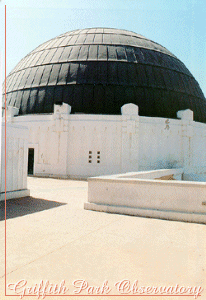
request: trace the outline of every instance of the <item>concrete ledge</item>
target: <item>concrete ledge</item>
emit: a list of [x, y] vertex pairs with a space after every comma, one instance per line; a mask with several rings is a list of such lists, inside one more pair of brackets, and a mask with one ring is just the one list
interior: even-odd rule
[[[10, 192], [6, 192], [6, 200], [12, 199], [25, 197], [30, 196], [30, 190], [26, 189], [22, 190], [19, 190]], [[4, 201], [5, 199], [5, 193], [0, 193], [0, 201]]]
[[181, 169], [165, 169], [163, 170], [158, 170], [120, 174], [90, 178], [88, 180], [88, 201], [85, 205], [85, 209], [89, 209], [94, 210], [124, 214], [158, 218], [191, 222], [204, 223], [206, 224], [206, 208], [204, 201], [206, 198], [206, 182], [200, 182], [176, 180], [162, 180], [165, 176], [172, 175], [172, 179], [182, 178], [183, 170]]
[[137, 172], [129, 172], [125, 174], [122, 174], [116, 175], [116, 177], [121, 178], [125, 178], [125, 179], [129, 178], [148, 179], [159, 179], [162, 177], [170, 175], [173, 175], [175, 180], [176, 179], [180, 180], [182, 179], [183, 169], [162, 169], [158, 170], [143, 171]]
[[205, 182], [185, 181], [176, 181], [152, 179], [148, 179], [130, 178], [120, 178], [109, 176], [104, 176], [106, 177], [100, 176], [102, 177], [91, 177], [87, 179], [89, 183], [90, 182], [104, 182], [115, 183], [119, 183], [136, 184], [134, 185], [139, 184], [149, 185], [160, 186], [167, 187], [171, 186], [178, 187], [195, 187], [202, 188], [206, 189], [206, 184]]
[[204, 224], [206, 224], [206, 214], [196, 213], [190, 213], [174, 211], [159, 210], [155, 209], [135, 208], [122, 206], [118, 206], [104, 205], [93, 203], [85, 202], [84, 205], [84, 209], [102, 212], [121, 214], [136, 216], [145, 217], [155, 218], [160, 219], [177, 221], [190, 222]]

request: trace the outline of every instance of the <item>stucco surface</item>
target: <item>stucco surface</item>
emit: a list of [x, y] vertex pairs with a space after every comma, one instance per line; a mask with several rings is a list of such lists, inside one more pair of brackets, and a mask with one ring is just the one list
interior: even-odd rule
[[172, 119], [143, 117], [138, 115], [138, 108], [133, 104], [127, 104], [122, 107], [122, 115], [106, 115], [68, 114], [70, 107], [66, 104], [62, 105], [55, 105], [55, 114], [15, 116], [11, 118], [12, 122], [16, 125], [26, 126], [29, 130], [29, 136], [28, 147], [34, 149], [34, 175], [41, 176], [50, 176], [80, 178], [120, 173], [169, 168], [184, 168], [184, 173], [204, 174], [206, 171], [206, 124], [204, 124], [192, 121], [193, 112], [189, 110], [181, 111], [181, 119], [176, 120]]

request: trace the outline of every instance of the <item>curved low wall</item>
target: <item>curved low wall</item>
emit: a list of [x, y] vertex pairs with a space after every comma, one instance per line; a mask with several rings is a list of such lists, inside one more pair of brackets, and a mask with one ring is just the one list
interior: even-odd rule
[[172, 169], [168, 170], [158, 170], [147, 172], [128, 173], [109, 176], [96, 177], [88, 179], [88, 201], [84, 206], [85, 209], [124, 214], [158, 218], [165, 219], [184, 221], [202, 223], [206, 223], [206, 183], [202, 182], [196, 182], [176, 180], [162, 180], [165, 176], [172, 175], [172, 179], [175, 179], [175, 176], [182, 176], [183, 172], [181, 169], [177, 170]]

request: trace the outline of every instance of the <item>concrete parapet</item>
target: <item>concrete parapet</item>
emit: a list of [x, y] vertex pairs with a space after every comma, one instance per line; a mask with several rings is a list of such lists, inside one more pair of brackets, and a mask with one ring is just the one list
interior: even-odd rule
[[[206, 223], [206, 205], [204, 205], [204, 201], [206, 198], [206, 183], [200, 182], [194, 182], [174, 180], [161, 180], [161, 177], [171, 174], [175, 175], [182, 174], [182, 170], [174, 170], [175, 171], [169, 170], [157, 170], [153, 172], [140, 172], [134, 173], [112, 175], [112, 176], [93, 177], [88, 179], [88, 201], [83, 208], [87, 209], [125, 214], [149, 217], [201, 223]], [[145, 173], [146, 179], [142, 177]], [[157, 175], [159, 178], [155, 179]]]

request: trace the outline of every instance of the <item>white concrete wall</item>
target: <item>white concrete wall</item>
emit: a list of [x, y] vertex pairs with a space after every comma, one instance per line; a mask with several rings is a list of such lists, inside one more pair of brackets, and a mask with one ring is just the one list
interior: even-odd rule
[[[15, 126], [7, 123], [6, 126], [6, 185], [7, 199], [16, 197], [20, 197], [29, 195], [29, 191], [27, 189], [27, 171], [28, 149], [27, 145], [28, 141], [28, 129], [24, 127]], [[1, 175], [0, 200], [4, 200], [5, 186], [5, 123], [3, 123], [2, 125], [1, 160]]]
[[114, 116], [70, 115], [68, 127], [68, 140], [67, 163], [67, 173], [76, 176], [80, 175], [83, 176], [89, 176], [104, 174], [120, 172], [121, 170], [121, 121], [119, 116]]
[[[159, 171], [148, 172], [137, 174], [132, 173], [127, 174], [89, 178], [88, 181], [88, 202], [84, 204], [85, 209], [133, 215], [150, 217], [167, 219], [193, 222], [206, 223], [206, 183], [202, 183], [171, 180], [155, 180], [154, 177], [159, 176], [167, 176], [168, 174], [172, 174], [176, 175], [181, 173], [181, 170], [157, 170]], [[141, 179], [145, 177], [148, 179]]]
[[23, 125], [29, 127], [29, 147], [34, 148], [35, 156], [34, 175], [65, 177], [84, 177], [136, 171], [169, 168], [183, 168], [186, 174], [197, 173], [206, 174], [206, 155], [204, 150], [206, 145], [206, 125], [192, 121], [193, 114], [190, 110], [182, 111], [177, 114], [180, 120], [144, 117], [138, 115], [138, 107], [133, 104], [127, 104], [122, 107], [122, 115], [113, 116], [109, 115], [91, 115], [81, 114], [71, 115], [69, 106], [65, 104], [61, 106], [55, 106], [55, 113], [48, 115], [40, 115], [14, 116], [17, 112], [13, 113], [10, 111], [10, 121], [14, 124]]
[[193, 168], [195, 171], [195, 173], [204, 173], [206, 169], [206, 124], [199, 123], [195, 123], [194, 121], [193, 128], [193, 138], [192, 136], [193, 142], [192, 149], [191, 153], [193, 161]]
[[[65, 177], [69, 176], [80, 177], [85, 177], [95, 175], [107, 174], [121, 172], [121, 116], [82, 115], [75, 115], [61, 114], [60, 116], [52, 115], [34, 115], [13, 117], [11, 121], [14, 124], [23, 125], [29, 127], [29, 143], [27, 147], [34, 148], [34, 175]], [[91, 160], [89, 156], [92, 156]]]
[[183, 143], [181, 131], [181, 121], [177, 120], [158, 118], [140, 117], [139, 144], [139, 170], [148, 170], [164, 168], [174, 168], [183, 167], [184, 163], [183, 152]]

